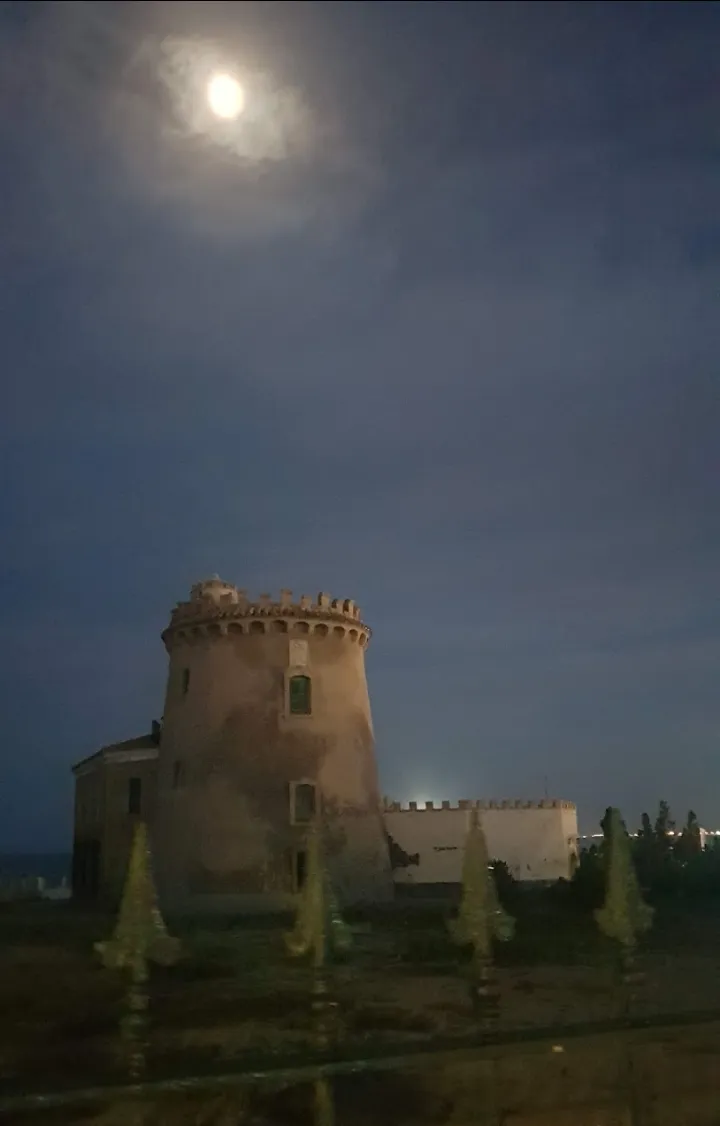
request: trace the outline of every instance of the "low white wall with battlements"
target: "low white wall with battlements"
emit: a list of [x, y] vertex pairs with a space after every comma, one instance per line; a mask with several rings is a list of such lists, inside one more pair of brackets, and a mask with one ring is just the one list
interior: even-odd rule
[[417, 804], [386, 803], [384, 814], [387, 831], [401, 850], [413, 858], [417, 854], [417, 863], [395, 869], [393, 876], [397, 884], [459, 883], [461, 879], [463, 852], [472, 808], [478, 807], [490, 858], [504, 861], [515, 879], [526, 881], [553, 881], [571, 876], [577, 855], [577, 811], [572, 802], [547, 800], [536, 802], [525, 801], [491, 802], [462, 801], [454, 805], [449, 802]]

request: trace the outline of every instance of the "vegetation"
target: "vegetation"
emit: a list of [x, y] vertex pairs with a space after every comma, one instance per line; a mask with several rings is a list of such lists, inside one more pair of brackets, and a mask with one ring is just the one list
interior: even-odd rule
[[322, 840], [322, 825], [316, 817], [308, 837], [308, 863], [306, 879], [299, 901], [295, 926], [285, 937], [288, 952], [295, 957], [311, 956], [315, 967], [323, 966], [330, 957], [348, 952], [351, 944], [351, 933], [340, 913], [333, 888], [324, 862]]
[[494, 941], [509, 941], [514, 933], [514, 921], [500, 905], [496, 881], [491, 871], [485, 838], [476, 809], [473, 814], [465, 848], [462, 875], [462, 897], [457, 918], [451, 921], [450, 930], [453, 939], [458, 945], [472, 946], [477, 959], [485, 959], [491, 957]]
[[[656, 818], [652, 822], [648, 813], [643, 813], [638, 831], [629, 838], [631, 856], [643, 894], [652, 902], [692, 897], [696, 899], [720, 899], [720, 844], [715, 837], [709, 846], [703, 849], [699, 824], [695, 811], [689, 810], [682, 830], [677, 831], [667, 801], [660, 801]], [[611, 812], [608, 808], [600, 824], [603, 834], [602, 840], [582, 853], [571, 885], [571, 896], [579, 905], [594, 909], [601, 905], [605, 883], [605, 869], [609, 854], [609, 829]]]
[[[629, 833], [617, 810], [605, 811], [599, 843], [583, 853], [573, 879], [548, 887], [522, 888], [501, 860], [490, 861], [478, 826], [471, 832], [462, 897], [408, 901], [377, 908], [357, 908], [341, 920], [323, 872], [320, 838], [314, 838], [305, 893], [292, 930], [287, 919], [169, 920], [171, 930], [182, 942], [182, 958], [162, 957], [142, 984], [148, 1010], [141, 1030], [120, 1043], [130, 1007], [126, 976], [102, 967], [127, 965], [139, 948], [144, 955], [178, 951], [159, 916], [148, 871], [146, 841], [136, 841], [127, 894], [113, 934], [113, 920], [84, 914], [71, 904], [27, 904], [0, 909], [0, 1065], [14, 1090], [30, 1090], [35, 1083], [60, 1086], [138, 1077], [141, 1053], [151, 1074], [179, 1076], [228, 1067], [230, 1059], [259, 1067], [268, 1056], [317, 1049], [318, 1001], [330, 999], [339, 1016], [345, 1050], [369, 1053], [386, 1043], [475, 1031], [481, 1008], [468, 1004], [467, 983], [493, 983], [500, 1019], [512, 1027], [615, 1018], [621, 991], [660, 1012], [712, 1004], [714, 959], [720, 934], [720, 847], [703, 848], [697, 818], [691, 810], [677, 830], [667, 802], [660, 802], [655, 818], [643, 813], [637, 833]], [[328, 1116], [327, 1091], [320, 1085], [314, 1093], [316, 1113]], [[639, 968], [651, 984], [645, 997], [629, 976]], [[327, 976], [327, 992], [319, 995], [316, 958]], [[643, 938], [635, 963], [621, 960]], [[280, 1122], [294, 1121], [283, 1106]], [[104, 957], [92, 958], [93, 945]]]

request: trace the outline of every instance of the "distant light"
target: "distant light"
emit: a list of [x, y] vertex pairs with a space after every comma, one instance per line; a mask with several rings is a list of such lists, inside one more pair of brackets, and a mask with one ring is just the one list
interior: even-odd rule
[[214, 74], [207, 84], [207, 97], [210, 108], [217, 117], [227, 120], [231, 120], [237, 117], [242, 112], [245, 102], [245, 95], [242, 87], [238, 81], [229, 74], [225, 73]]

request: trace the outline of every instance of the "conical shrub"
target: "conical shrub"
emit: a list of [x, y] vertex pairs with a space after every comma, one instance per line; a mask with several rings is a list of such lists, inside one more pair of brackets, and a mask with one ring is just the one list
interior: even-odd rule
[[626, 947], [633, 947], [639, 936], [649, 930], [652, 924], [653, 910], [643, 899], [631, 853], [630, 841], [624, 826], [619, 810], [612, 808], [609, 815], [608, 854], [606, 865], [606, 880], [605, 899], [603, 907], [595, 911], [595, 919], [600, 929], [606, 936], [619, 942]]
[[487, 959], [491, 958], [493, 941], [509, 941], [514, 935], [515, 921], [500, 905], [493, 875], [490, 865], [487, 846], [478, 811], [475, 807], [472, 811], [465, 846], [462, 871], [462, 898], [457, 918], [449, 923], [451, 936], [458, 945], [473, 945], [476, 957]]
[[317, 964], [323, 964], [328, 956], [345, 952], [351, 946], [351, 934], [341, 915], [328, 873], [325, 867], [322, 843], [322, 822], [316, 817], [308, 834], [306, 878], [300, 896], [294, 929], [286, 937], [286, 947], [293, 957], [312, 955]]
[[110, 940], [96, 944], [95, 948], [108, 968], [132, 967], [144, 959], [167, 965], [175, 963], [180, 957], [181, 949], [179, 940], [169, 935], [158, 906], [157, 895], [152, 872], [152, 863], [147, 828], [144, 822], [138, 822], [135, 827], [128, 869], [114, 935]]

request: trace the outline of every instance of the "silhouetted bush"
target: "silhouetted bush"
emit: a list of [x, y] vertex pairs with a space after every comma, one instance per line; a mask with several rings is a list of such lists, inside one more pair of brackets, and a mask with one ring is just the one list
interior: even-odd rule
[[509, 907], [516, 901], [519, 893], [519, 887], [518, 883], [513, 876], [506, 862], [494, 858], [492, 861], [493, 876], [499, 900], [504, 907]]
[[563, 880], [563, 886], [557, 890], [556, 894], [563, 896], [571, 903], [584, 910], [590, 912], [600, 907], [603, 903], [605, 886], [605, 867], [602, 847], [594, 846], [581, 854], [572, 879], [567, 883]]

